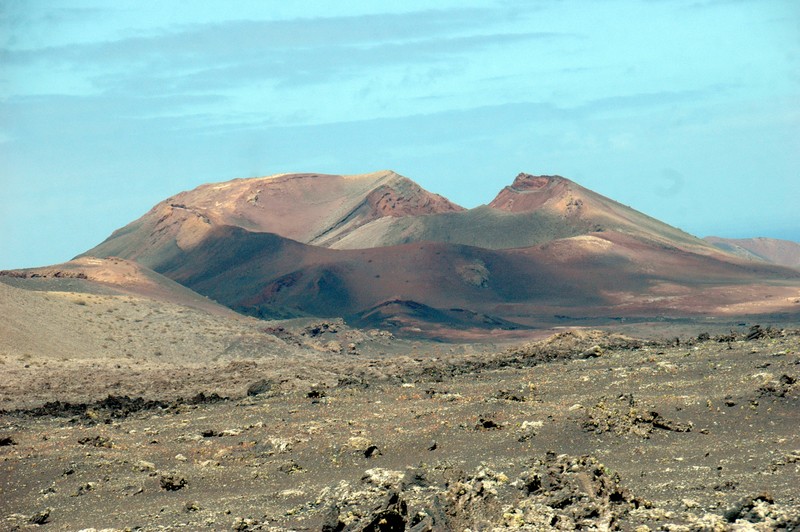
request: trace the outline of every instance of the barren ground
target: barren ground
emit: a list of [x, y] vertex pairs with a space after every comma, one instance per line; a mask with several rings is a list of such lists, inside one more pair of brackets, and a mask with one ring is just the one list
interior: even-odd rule
[[[121, 368], [82, 365], [87, 361], [47, 363], [44, 381], [27, 380], [35, 394], [5, 390], [0, 430], [0, 529], [76, 529], [394, 530], [591, 529], [656, 530], [797, 530], [800, 525], [800, 335], [790, 330], [770, 330], [768, 335], [748, 340], [743, 334], [665, 342], [641, 342], [617, 335], [580, 331], [514, 349], [453, 347], [430, 344], [404, 344], [407, 356], [391, 351], [392, 339], [369, 337], [357, 341], [373, 350], [357, 354], [318, 351], [318, 356], [292, 363], [228, 360], [198, 365], [182, 385], [146, 386], [146, 367], [136, 379], [120, 380]], [[4, 377], [17, 379], [31, 362], [6, 355]], [[116, 399], [94, 404], [109, 394], [162, 400], [148, 403]], [[180, 381], [180, 363], [170, 364], [164, 383]], [[88, 405], [49, 404], [45, 409], [30, 409], [56, 399], [89, 401]], [[91, 372], [78, 389], [58, 383]], [[214, 393], [232, 398], [215, 402]], [[324, 344], [325, 332], [312, 340]]]

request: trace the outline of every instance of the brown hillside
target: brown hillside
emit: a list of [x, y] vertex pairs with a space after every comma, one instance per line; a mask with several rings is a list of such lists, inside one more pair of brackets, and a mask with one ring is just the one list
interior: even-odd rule
[[492, 250], [452, 244], [425, 242], [361, 250], [335, 250], [307, 245], [267, 233], [252, 233], [236, 227], [217, 227], [196, 247], [159, 266], [159, 271], [182, 284], [240, 312], [264, 318], [285, 318], [301, 316], [345, 316], [351, 323], [420, 332], [425, 323], [457, 329], [473, 328], [496, 329], [544, 325], [557, 316], [606, 318], [624, 316], [728, 314], [731, 305], [743, 313], [751, 302], [758, 313], [795, 309], [800, 292], [800, 272], [769, 265], [739, 264], [652, 243], [644, 239], [612, 232], [561, 239], [534, 247], [509, 250]]
[[239, 312], [266, 318], [306, 316], [346, 317], [350, 322], [399, 328], [413, 335], [435, 322], [436, 328], [498, 330], [546, 325], [559, 316], [599, 319], [796, 312], [800, 286], [800, 272], [744, 260], [559, 176], [520, 175], [489, 205], [466, 211], [391, 171], [357, 176], [294, 174], [205, 185], [165, 200], [140, 219], [118, 231], [87, 254], [123, 256]]
[[141, 297], [188, 307], [232, 318], [239, 316], [229, 309], [202, 296], [180, 284], [135, 262], [117, 257], [101, 258], [84, 256], [65, 263], [45, 267], [5, 271], [0, 271], [0, 278], [8, 284], [18, 284], [28, 289], [56, 291], [86, 292]]
[[531, 247], [553, 240], [610, 231], [647, 239], [658, 245], [664, 245], [706, 255], [723, 256], [719, 249], [702, 240], [583, 187], [561, 176], [535, 176], [522, 173], [517, 176], [512, 185], [505, 187], [490, 204], [466, 211], [443, 213], [422, 217], [380, 218], [357, 228], [330, 246], [342, 249], [354, 249], [387, 246], [420, 241], [445, 242], [494, 249]]
[[748, 259], [761, 260], [774, 264], [800, 269], [800, 243], [784, 240], [767, 238], [729, 239], [711, 236], [704, 239], [723, 250]]

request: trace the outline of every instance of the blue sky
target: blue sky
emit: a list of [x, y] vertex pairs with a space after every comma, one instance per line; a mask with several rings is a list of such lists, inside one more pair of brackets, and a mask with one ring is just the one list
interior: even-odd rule
[[489, 201], [520, 172], [561, 175], [698, 236], [800, 238], [800, 2], [793, 0], [422, 1], [384, 2], [281, 1], [217, 2], [2, 0], [0, 12], [0, 269], [62, 262], [91, 247], [168, 196], [204, 183], [284, 172], [361, 173], [390, 168], [469, 208]]

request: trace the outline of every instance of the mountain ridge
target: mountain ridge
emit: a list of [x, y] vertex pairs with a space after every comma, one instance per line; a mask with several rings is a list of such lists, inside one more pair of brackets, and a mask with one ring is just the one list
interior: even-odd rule
[[[351, 176], [320, 174], [291, 174], [207, 184], [168, 198], [84, 255], [120, 256], [137, 262], [239, 312], [263, 318], [283, 318], [304, 316], [347, 317], [355, 323], [373, 327], [377, 322], [414, 334], [437, 320], [436, 329], [483, 330], [539, 327], [560, 315], [597, 318], [731, 313], [753, 306], [760, 313], [796, 309], [794, 300], [800, 301], [800, 271], [744, 259], [561, 177], [520, 174], [488, 204], [467, 210], [389, 170]], [[766, 303], [758, 297], [759, 290], [770, 300]]]

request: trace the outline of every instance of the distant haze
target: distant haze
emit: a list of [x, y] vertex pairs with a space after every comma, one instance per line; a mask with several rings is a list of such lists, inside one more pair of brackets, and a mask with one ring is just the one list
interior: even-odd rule
[[170, 195], [210, 182], [284, 172], [364, 173], [390, 168], [467, 208], [488, 202], [519, 173], [559, 174], [697, 236], [740, 238], [760, 236], [800, 241], [800, 105], [800, 8], [795, 0], [482, 1], [402, 2], [388, 6], [374, 2], [162, 2], [66, 0], [58, 2], [4, 0], [0, 5], [0, 269], [60, 263], [93, 246]]

